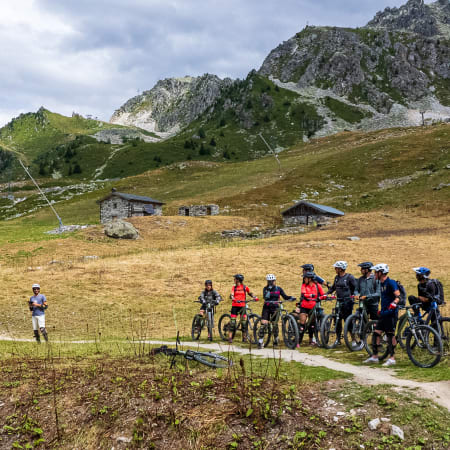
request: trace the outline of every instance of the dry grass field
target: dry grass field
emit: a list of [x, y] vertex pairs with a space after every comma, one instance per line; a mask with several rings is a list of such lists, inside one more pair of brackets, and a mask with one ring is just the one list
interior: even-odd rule
[[[360, 261], [386, 262], [390, 265], [393, 278], [401, 280], [409, 293], [416, 293], [416, 283], [412, 267], [422, 264], [433, 269], [433, 276], [440, 278], [446, 288], [450, 285], [450, 219], [447, 214], [430, 220], [425, 211], [421, 214], [393, 211], [349, 214], [336, 225], [299, 235], [275, 237], [269, 239], [224, 241], [215, 233], [225, 229], [236, 228], [250, 229], [259, 223], [242, 217], [187, 218], [183, 217], [138, 218], [132, 220], [142, 237], [134, 242], [112, 240], [104, 236], [100, 227], [93, 227], [68, 237], [52, 240], [3, 244], [0, 271], [4, 302], [3, 314], [0, 320], [0, 335], [18, 338], [32, 337], [30, 315], [26, 303], [31, 291], [31, 284], [38, 281], [49, 301], [47, 323], [52, 339], [125, 338], [173, 338], [178, 330], [184, 335], [189, 334], [192, 318], [199, 305], [194, 303], [208, 277], [213, 279], [215, 287], [226, 300], [218, 308], [219, 315], [231, 308], [228, 298], [234, 274], [238, 272], [245, 274], [245, 282], [259, 297], [265, 282], [265, 273], [272, 272], [277, 275], [278, 281], [288, 294], [298, 297], [300, 288], [299, 267], [304, 262], [314, 262], [318, 273], [329, 281], [333, 276], [332, 263], [338, 259], [348, 260], [350, 273], [358, 274], [357, 265]], [[347, 236], [360, 236], [360, 241], [348, 241]], [[259, 312], [261, 304], [254, 307]]]

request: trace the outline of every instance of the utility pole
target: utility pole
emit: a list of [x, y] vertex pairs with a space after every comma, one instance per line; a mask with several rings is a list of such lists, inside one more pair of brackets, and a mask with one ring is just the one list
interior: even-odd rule
[[281, 169], [281, 164], [278, 157], [276, 153], [269, 145], [262, 135], [262, 133], [259, 133], [258, 135], [268, 148], [269, 150], [274, 156], [278, 164], [279, 168], [280, 171]]

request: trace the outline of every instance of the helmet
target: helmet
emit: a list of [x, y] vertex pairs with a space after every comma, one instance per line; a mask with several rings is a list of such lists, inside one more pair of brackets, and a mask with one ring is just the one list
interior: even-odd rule
[[267, 274], [266, 276], [266, 280], [269, 281], [275, 281], [276, 279], [275, 275], [273, 274]]
[[315, 273], [311, 271], [308, 271], [303, 274], [303, 278], [310, 278], [314, 279], [316, 275], [315, 274]]
[[346, 261], [336, 261], [333, 266], [334, 268], [338, 268], [343, 270], [347, 270], [346, 269], [348, 265]]
[[389, 272], [389, 267], [387, 264], [383, 263], [380, 263], [373, 266], [369, 269], [376, 271], [374, 272], [381, 272], [384, 274], [390, 273]]
[[363, 262], [357, 265], [363, 269], [367, 269], [371, 270], [372, 266], [373, 268], [373, 263], [371, 262]]
[[305, 264], [300, 267], [307, 271], [314, 271], [314, 265], [312, 264]]
[[425, 278], [428, 278], [431, 272], [431, 270], [425, 267], [415, 267], [417, 268], [413, 268], [413, 269], [417, 275], [419, 275]]
[[206, 280], [204, 284], [207, 285], [211, 285], [212, 287], [213, 282], [212, 284], [212, 280]]
[[32, 289], [37, 288], [38, 288], [40, 289], [40, 285], [36, 283], [32, 285]]
[[236, 279], [241, 282], [243, 282], [244, 278], [245, 277], [241, 274], [236, 274], [235, 276], [234, 274], [234, 279]]

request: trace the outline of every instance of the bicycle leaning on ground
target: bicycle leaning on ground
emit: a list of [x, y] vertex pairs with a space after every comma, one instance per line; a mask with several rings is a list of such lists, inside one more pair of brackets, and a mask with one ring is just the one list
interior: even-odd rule
[[[248, 340], [253, 344], [257, 342], [252, 340], [255, 323], [260, 317], [258, 314], [252, 312], [251, 307], [247, 304], [256, 300], [246, 300], [244, 309], [241, 313], [239, 322], [235, 328], [232, 333], [232, 338], [234, 339], [236, 331], [241, 331], [243, 335], [246, 335]], [[224, 313], [220, 318], [218, 324], [219, 333], [222, 340], [228, 341], [229, 337], [229, 333], [231, 330], [231, 315], [228, 313]], [[247, 322], [245, 326], [242, 317], [247, 316]], [[243, 329], [246, 325], [247, 330]]]
[[[404, 334], [406, 337], [405, 348], [409, 358], [416, 366], [423, 368], [430, 368], [438, 364], [443, 355], [443, 346], [441, 338], [438, 332], [430, 326], [425, 324], [419, 310], [420, 306], [416, 304], [411, 306], [398, 306], [399, 309], [405, 309], [406, 313], [404, 316], [406, 321]], [[369, 355], [372, 355], [373, 341], [376, 337], [375, 328], [377, 321], [373, 320], [367, 323], [364, 333], [364, 346]], [[378, 356], [380, 361], [387, 357], [389, 350], [387, 344], [387, 338], [384, 332], [382, 332], [378, 349]], [[412, 314], [410, 309], [416, 309], [417, 314]]]
[[[299, 332], [296, 319], [293, 315], [283, 308], [283, 302], [280, 299], [278, 307], [270, 319], [267, 324], [262, 325], [262, 319], [258, 318], [254, 324], [253, 335], [255, 343], [260, 339], [259, 332], [260, 328], [264, 326], [263, 341], [264, 348], [268, 346], [273, 335], [274, 339], [278, 337], [279, 323], [281, 319], [283, 341], [286, 347], [290, 349], [295, 349], [299, 340]], [[293, 300], [286, 300], [289, 301], [294, 301], [297, 299], [293, 298]]]
[[[205, 305], [205, 317], [200, 314], [196, 314], [193, 319], [191, 331], [191, 336], [193, 340], [198, 340], [204, 327], [206, 326], [208, 333], [208, 338], [211, 342], [213, 340], [214, 318], [216, 303], [207, 302]], [[193, 303], [203, 303], [198, 300]]]

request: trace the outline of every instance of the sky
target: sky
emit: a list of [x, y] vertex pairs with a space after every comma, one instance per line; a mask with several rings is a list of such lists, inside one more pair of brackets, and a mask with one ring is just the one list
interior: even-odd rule
[[308, 24], [352, 27], [363, 26], [379, 11], [387, 7], [401, 6], [407, 0], [120, 0], [6, 0], [0, 2], [0, 127], [21, 113], [35, 111], [41, 107], [69, 116], [74, 112], [108, 121], [113, 112], [128, 99], [145, 90], [151, 89], [158, 80], [169, 77], [194, 76], [210, 73], [223, 77], [243, 78], [253, 69], [258, 69], [269, 52], [283, 41], [288, 39]]

